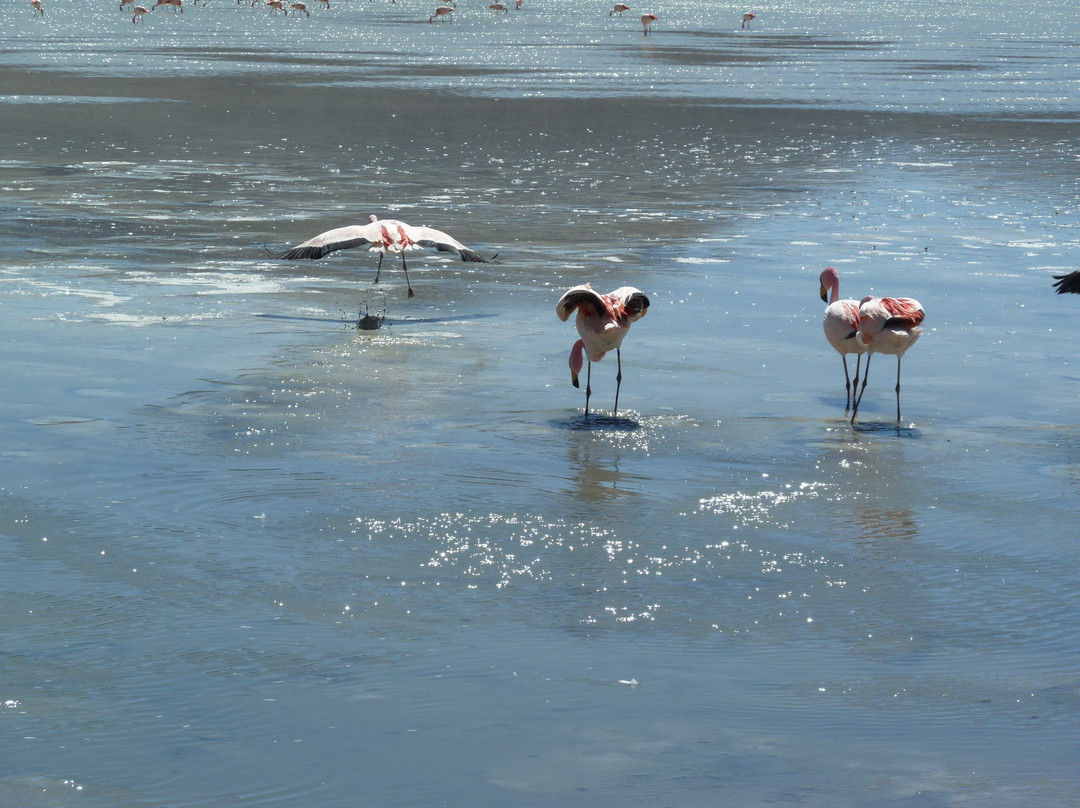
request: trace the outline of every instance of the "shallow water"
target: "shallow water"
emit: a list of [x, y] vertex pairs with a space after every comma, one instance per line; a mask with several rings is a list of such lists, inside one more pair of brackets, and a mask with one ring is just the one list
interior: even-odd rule
[[[1066, 805], [1075, 801], [1080, 698], [1075, 508], [1080, 478], [1079, 378], [1066, 337], [1080, 302], [1052, 294], [1051, 275], [1077, 268], [1077, 20], [1065, 2], [1041, 6], [1038, 17], [1004, 3], [766, 4], [743, 33], [740, 7], [665, 3], [648, 38], [637, 21], [555, 0], [497, 16], [480, 3], [459, 6], [454, 22], [427, 24], [428, 6], [336, 1], [305, 19], [223, 2], [132, 22], [129, 11], [49, 0], [44, 20], [22, 6], [0, 9], [0, 334], [5, 360], [0, 378], [0, 614], [0, 801], [11, 806], [380, 805]], [[894, 359], [875, 357], [857, 425], [845, 417], [842, 366], [821, 333], [817, 275], [837, 265], [845, 296], [912, 295], [927, 309], [926, 333], [903, 361], [902, 422], [895, 423]], [[565, 366], [574, 331], [553, 316], [561, 292], [586, 280], [601, 290], [637, 285], [653, 304], [626, 340], [618, 420], [610, 417], [615, 370], [609, 359], [594, 366], [591, 421]], [[354, 251], [312, 263], [275, 260], [281, 248], [372, 213], [440, 227], [498, 263], [465, 265], [433, 253], [410, 258], [411, 300], [397, 262]], [[386, 317], [380, 330], [356, 330], [362, 313]]]

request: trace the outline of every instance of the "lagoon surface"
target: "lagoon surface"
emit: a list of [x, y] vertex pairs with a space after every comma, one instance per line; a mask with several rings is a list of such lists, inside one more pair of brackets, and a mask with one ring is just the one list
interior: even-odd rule
[[[418, 0], [310, 2], [311, 18], [222, 0], [142, 16], [111, 3], [46, 0], [44, 17], [21, 1], [0, 6], [0, 804], [21, 808], [176, 808], [192, 806], [998, 806], [1074, 806], [1080, 793], [1080, 365], [1074, 355], [1080, 298], [1053, 294], [1052, 277], [1080, 266], [1080, 21], [1070, 0], [1027, 7], [993, 0], [765, 2], [743, 31], [743, 5], [666, 0], [613, 17], [600, 1], [530, 0], [504, 14], [464, 0], [447, 22]], [[846, 416], [842, 365], [822, 334], [818, 274], [837, 266], [844, 296], [914, 296], [926, 308], [925, 334], [903, 359], [902, 422], [895, 422], [895, 359], [876, 356], [857, 423]], [[554, 316], [562, 292], [585, 281], [601, 291], [636, 285], [653, 304], [624, 342], [619, 419], [611, 419], [615, 357], [594, 365], [591, 421], [566, 367], [575, 329]], [[468, 265], [436, 252], [410, 254], [411, 300], [397, 259], [354, 250], [315, 261], [278, 261], [283, 248], [372, 214], [440, 228], [497, 263]], [[376, 331], [355, 328], [363, 313], [383, 320]], [[640, 13], [660, 16], [646, 37]]]

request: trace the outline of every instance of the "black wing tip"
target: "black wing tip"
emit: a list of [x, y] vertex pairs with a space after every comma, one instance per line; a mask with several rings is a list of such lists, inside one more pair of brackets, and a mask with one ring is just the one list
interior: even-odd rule
[[1073, 294], [1080, 294], [1080, 270], [1077, 270], [1064, 275], [1053, 276], [1057, 282], [1053, 285], [1058, 294], [1072, 293]]
[[320, 248], [312, 247], [298, 247], [286, 251], [277, 257], [281, 259], [286, 260], [309, 259], [316, 260], [322, 257], [327, 253]]
[[459, 252], [461, 260], [465, 262], [482, 263], [493, 263], [498, 254], [493, 255], [491, 259], [485, 258], [475, 251], [468, 249], [464, 249]]

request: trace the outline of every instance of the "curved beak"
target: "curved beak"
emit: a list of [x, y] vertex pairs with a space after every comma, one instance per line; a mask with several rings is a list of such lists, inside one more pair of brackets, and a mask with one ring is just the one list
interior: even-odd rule
[[820, 287], [820, 297], [823, 302], [828, 302], [828, 289], [823, 283]]

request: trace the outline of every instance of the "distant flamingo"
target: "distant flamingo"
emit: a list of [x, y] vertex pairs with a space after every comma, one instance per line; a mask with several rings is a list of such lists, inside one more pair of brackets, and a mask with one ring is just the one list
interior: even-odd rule
[[121, 0], [120, 5], [120, 10], [123, 11], [125, 6], [134, 6], [134, 0]]
[[617, 415], [618, 400], [622, 377], [620, 346], [631, 325], [645, 315], [650, 304], [646, 295], [634, 287], [622, 287], [604, 296], [594, 291], [588, 283], [568, 290], [557, 303], [556, 314], [563, 323], [577, 310], [575, 325], [580, 336], [571, 350], [569, 362], [573, 386], [579, 387], [578, 377], [586, 354], [589, 362], [586, 389], [585, 417], [588, 418], [591, 392], [591, 363], [600, 361], [611, 350], [616, 350], [618, 366], [617, 384], [613, 417]]
[[650, 25], [660, 18], [654, 13], [646, 13], [641, 18], [643, 25], [645, 35], [648, 35]]
[[35, 11], [35, 12], [39, 12], [41, 16], [45, 16], [42, 0], [31, 0], [31, 4]]
[[329, 0], [318, 0], [318, 2], [322, 3], [324, 8], [329, 9], [330, 5]]
[[612, 11], [609, 12], [609, 17], [617, 14], [621, 16], [624, 11], [630, 10], [629, 6], [623, 3], [616, 3]]
[[465, 262], [490, 263], [492, 259], [486, 259], [443, 232], [432, 228], [411, 226], [405, 223], [389, 219], [381, 220], [371, 214], [368, 225], [361, 226], [348, 226], [325, 232], [283, 253], [280, 258], [289, 260], [302, 259], [317, 260], [332, 252], [340, 250], [369, 245], [369, 251], [380, 251], [380, 257], [375, 280], [377, 284], [384, 253], [401, 254], [408, 288], [408, 297], [413, 297], [414, 293], [409, 281], [404, 254], [406, 250], [433, 246], [437, 251], [455, 253]]
[[521, 9], [523, 4], [523, 0], [515, 0], [515, 7], [516, 11]]
[[284, 7], [284, 4], [283, 0], [267, 0], [267, 6], [271, 9], [272, 13], [276, 13], [278, 11], [282, 11], [287, 17], [287, 12]]
[[867, 384], [870, 361], [874, 353], [897, 355], [897, 379], [895, 388], [897, 404], [897, 421], [901, 421], [900, 408], [900, 362], [905, 352], [918, 340], [922, 332], [920, 326], [924, 318], [924, 310], [917, 300], [909, 298], [878, 298], [869, 295], [861, 301], [859, 313], [858, 339], [869, 351], [861, 389], [854, 405], [851, 421], [854, 421]]
[[133, 19], [133, 23], [136, 23], [142, 15], [149, 13], [149, 9], [143, 6], [134, 6], [133, 10], [134, 14]]
[[1055, 275], [1054, 277], [1057, 282], [1054, 285], [1058, 294], [1071, 293], [1076, 294], [1080, 294], [1080, 270], [1077, 270], [1064, 275]]
[[295, 3], [291, 3], [289, 7], [295, 10], [306, 14], [309, 19], [310, 17], [310, 13], [305, 3], [299, 2]]
[[508, 13], [508, 8], [504, 4], [500, 2], [495, 2], [488, 6], [490, 10], [500, 11]]
[[436, 7], [433, 15], [428, 19], [430, 24], [435, 18], [444, 17], [448, 17], [455, 10], [453, 6], [447, 5]]
[[742, 28], [745, 29], [749, 28], [751, 21], [757, 17], [752, 13], [748, 12], [743, 14], [742, 19]]
[[152, 8], [153, 11], [159, 6], [172, 6], [175, 14], [175, 9], [179, 7], [181, 14], [183, 11], [182, 0], [158, 0]]
[[[827, 340], [842, 357], [845, 375], [845, 387], [847, 395], [845, 412], [850, 408], [852, 390], [858, 388], [861, 356], [868, 348], [857, 340], [857, 333], [859, 322], [859, 303], [852, 299], [839, 299], [839, 273], [834, 267], [828, 267], [820, 274], [820, 295], [822, 300], [829, 303], [825, 311], [823, 326]], [[857, 354], [857, 363], [853, 385], [849, 378], [846, 354]]]

